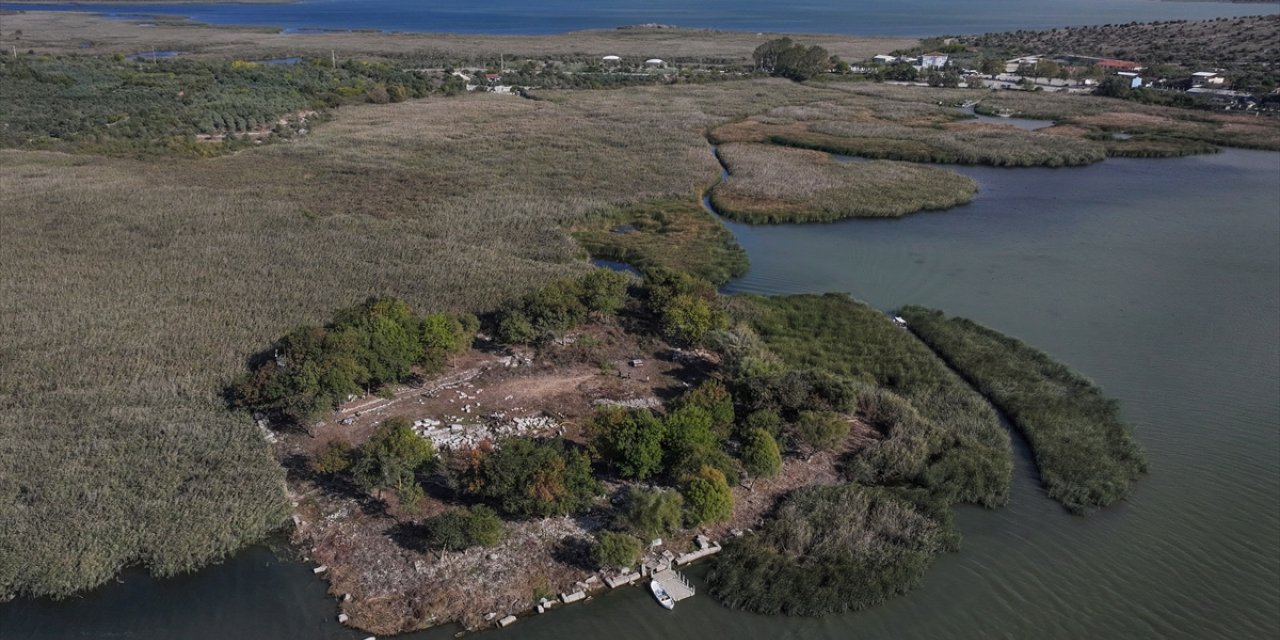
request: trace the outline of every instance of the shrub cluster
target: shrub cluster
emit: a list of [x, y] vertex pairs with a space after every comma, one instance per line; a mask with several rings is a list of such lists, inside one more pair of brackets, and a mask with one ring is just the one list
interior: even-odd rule
[[699, 344], [709, 332], [727, 327], [728, 316], [719, 306], [717, 294], [712, 284], [686, 273], [664, 268], [658, 268], [645, 272], [644, 289], [646, 306], [656, 319], [660, 331], [664, 337], [678, 344], [689, 345]]
[[592, 550], [594, 560], [600, 568], [627, 567], [634, 567], [639, 560], [642, 550], [642, 542], [630, 534], [608, 531], [602, 531]]
[[628, 279], [626, 275], [607, 269], [591, 270], [581, 277], [556, 280], [529, 294], [498, 312], [496, 319], [496, 334], [501, 341], [508, 344], [528, 344], [552, 339], [584, 323], [590, 313], [613, 314], [626, 303]]
[[505, 534], [504, 524], [495, 511], [484, 505], [476, 505], [469, 507], [450, 510], [424, 521], [424, 539], [429, 547], [457, 551], [477, 546], [492, 546], [501, 542]]
[[959, 539], [951, 526], [948, 505], [921, 491], [847, 485], [801, 488], [783, 500], [773, 518], [756, 534], [731, 540], [707, 576], [711, 594], [727, 606], [764, 614], [821, 615], [865, 609], [914, 587], [937, 554], [955, 548]]
[[593, 500], [601, 491], [601, 485], [592, 474], [590, 461], [586, 453], [562, 439], [536, 440], [525, 438], [510, 438], [501, 442], [499, 447], [479, 457], [474, 466], [466, 472], [471, 475], [464, 484], [477, 496], [489, 501], [505, 514], [518, 517], [529, 516], [541, 517], [579, 513], [589, 508]]
[[403, 381], [416, 371], [431, 373], [439, 370], [449, 355], [468, 349], [478, 324], [473, 316], [436, 313], [421, 316], [414, 314], [405, 302], [392, 298], [371, 298], [362, 304], [338, 311], [329, 325], [322, 327], [306, 326], [295, 329], [276, 343], [273, 356], [260, 363], [248, 376], [232, 386], [230, 393], [235, 405], [275, 415], [293, 423], [309, 422], [346, 399], [391, 384]]

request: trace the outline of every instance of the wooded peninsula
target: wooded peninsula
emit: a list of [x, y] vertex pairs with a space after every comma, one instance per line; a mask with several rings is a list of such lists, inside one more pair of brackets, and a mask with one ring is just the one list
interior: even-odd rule
[[[1193, 108], [1089, 93], [897, 80], [875, 55], [949, 45], [974, 55], [1033, 41], [1026, 35], [949, 42], [635, 28], [541, 37], [296, 34], [149, 19], [144, 49], [138, 22], [69, 13], [10, 12], [0, 30], [0, 177], [5, 193], [0, 303], [0, 597], [64, 597], [97, 587], [134, 564], [162, 577], [192, 571], [269, 537], [283, 535], [324, 574], [343, 623], [383, 635], [454, 622], [473, 630], [709, 555], [709, 594], [727, 606], [765, 614], [820, 615], [865, 609], [912, 589], [938, 555], [961, 548], [951, 512], [960, 503], [995, 509], [1008, 503], [1015, 456], [1001, 414], [1028, 443], [1047, 495], [1080, 516], [1123, 500], [1148, 467], [1120, 407], [1084, 376], [1016, 338], [941, 311], [909, 306], [894, 316], [838, 293], [771, 297], [722, 294], [717, 287], [746, 272], [749, 260], [720, 217], [751, 224], [810, 223], [947, 210], [968, 203], [982, 187], [947, 164], [1050, 167], [1215, 152], [1221, 145], [1280, 150], [1280, 118], [1195, 104]], [[1045, 121], [1034, 130], [977, 118], [983, 114]], [[1183, 32], [1217, 38], [1212, 24]]]

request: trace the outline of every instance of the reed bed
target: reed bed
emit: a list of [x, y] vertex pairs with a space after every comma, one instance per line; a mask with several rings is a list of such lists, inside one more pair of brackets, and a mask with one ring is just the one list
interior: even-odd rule
[[901, 312], [919, 337], [1006, 413], [1013, 424], [1026, 436], [1035, 456], [1041, 479], [1051, 496], [1075, 513], [1085, 513], [1117, 502], [1127, 496], [1132, 482], [1148, 469], [1145, 458], [1128, 425], [1122, 420], [1117, 402], [1106, 397], [1096, 384], [1035, 348], [966, 319], [946, 317], [942, 312], [919, 307], [906, 307]]
[[755, 224], [770, 223], [829, 221], [853, 217], [897, 217], [925, 210], [941, 210], [968, 203], [978, 189], [973, 179], [943, 169], [889, 161], [845, 163], [835, 161], [826, 153], [768, 145], [734, 143], [719, 147], [718, 152], [730, 175], [711, 191], [711, 201], [721, 214], [734, 219]]
[[850, 480], [867, 485], [919, 485], [947, 503], [965, 502], [994, 507], [1007, 503], [1012, 470], [1011, 451], [1008, 436], [990, 405], [923, 344], [895, 325], [882, 313], [843, 294], [748, 298], [752, 325], [767, 344], [789, 367], [815, 369], [847, 378], [860, 385], [857, 412], [881, 433], [877, 441], [848, 460], [845, 471]]
[[681, 199], [666, 199], [625, 206], [605, 212], [573, 227], [570, 232], [592, 258], [621, 262], [641, 270], [660, 267], [689, 273], [715, 284], [722, 284], [746, 272], [748, 265], [747, 254], [737, 243], [730, 232], [693, 198]]

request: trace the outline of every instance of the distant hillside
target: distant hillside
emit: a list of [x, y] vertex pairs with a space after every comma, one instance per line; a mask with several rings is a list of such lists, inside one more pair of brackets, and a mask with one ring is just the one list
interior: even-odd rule
[[1280, 83], [1280, 16], [1270, 15], [1195, 21], [1172, 21], [1063, 28], [1043, 31], [1020, 31], [966, 36], [958, 39], [961, 43], [990, 52], [1013, 56], [1027, 54], [1072, 54], [1133, 60], [1150, 67], [1173, 67], [1190, 70], [1223, 70], [1236, 85], [1257, 89], [1271, 89]]

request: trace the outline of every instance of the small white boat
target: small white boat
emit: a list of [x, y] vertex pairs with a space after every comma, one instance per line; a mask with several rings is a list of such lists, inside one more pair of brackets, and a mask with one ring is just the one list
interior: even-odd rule
[[660, 583], [656, 580], [651, 580], [649, 586], [654, 596], [663, 607], [669, 610], [674, 609], [675, 602]]

